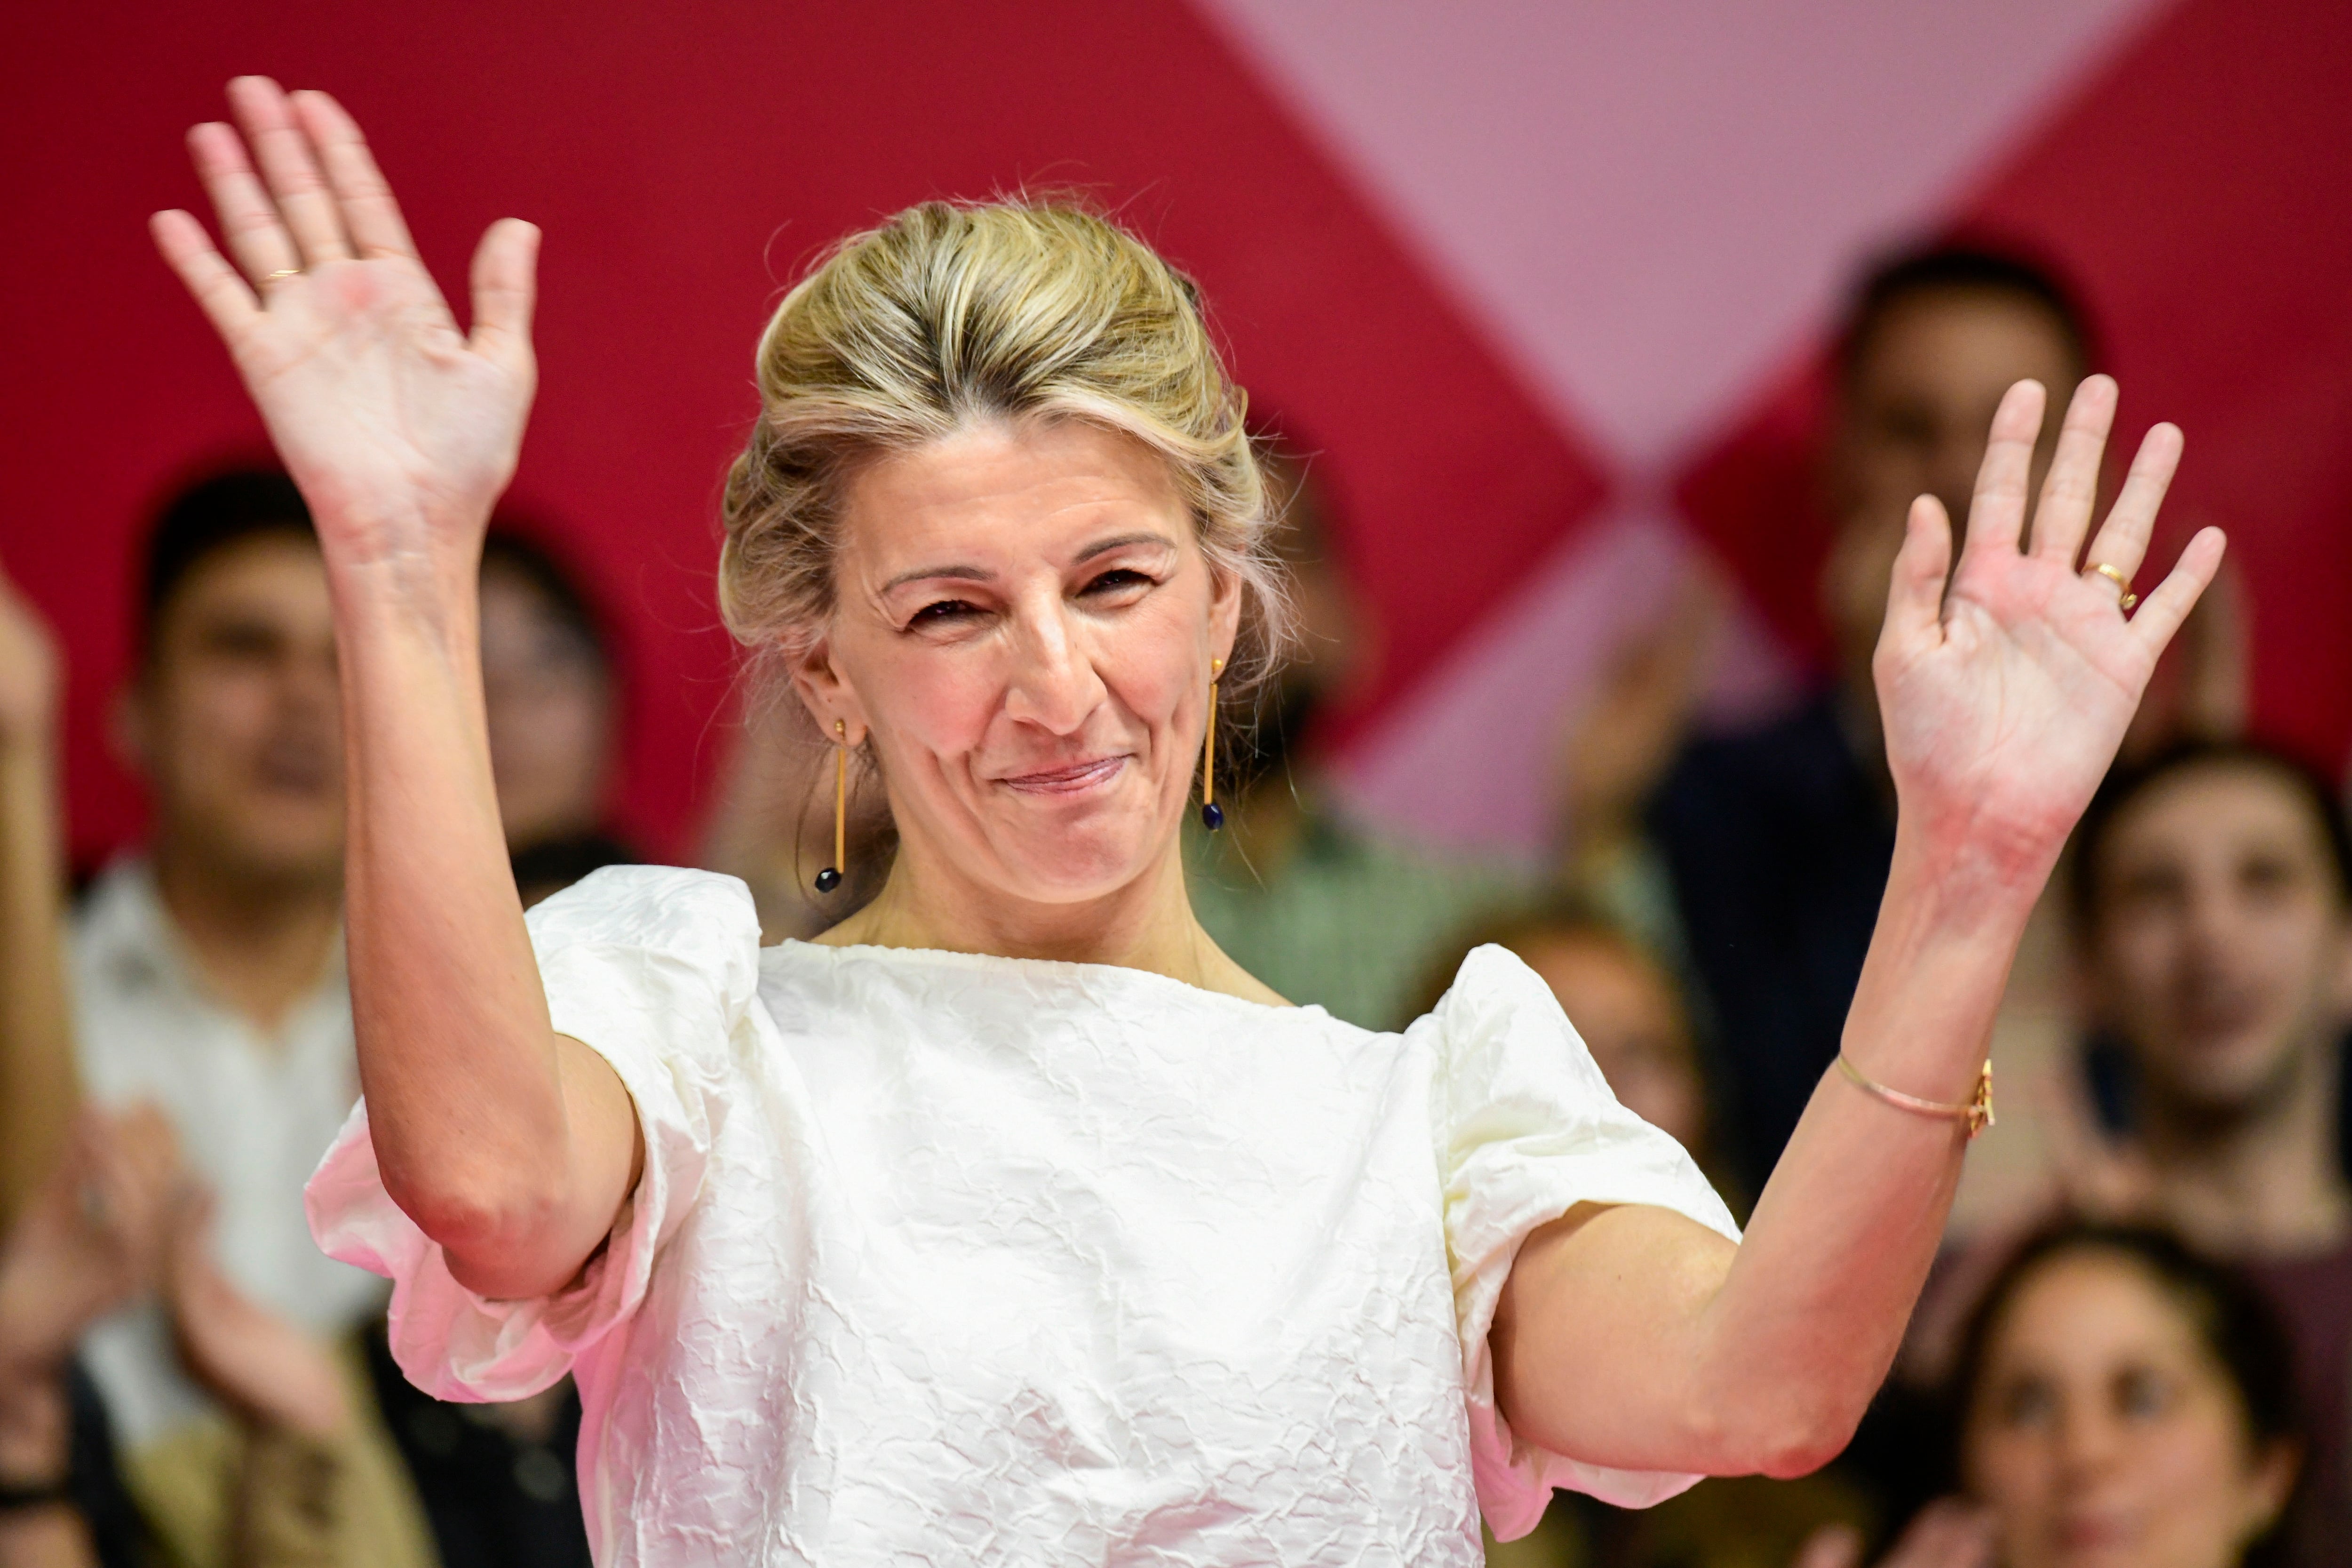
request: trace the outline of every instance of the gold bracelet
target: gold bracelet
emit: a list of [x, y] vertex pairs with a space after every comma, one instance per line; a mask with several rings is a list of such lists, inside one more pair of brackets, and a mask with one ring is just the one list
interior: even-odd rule
[[1840, 1070], [1856, 1087], [1893, 1106], [1913, 1113], [1964, 1122], [1970, 1141], [1995, 1123], [1992, 1096], [1992, 1068], [1989, 1058], [1982, 1066], [1970, 1100], [1958, 1104], [1932, 1100], [1905, 1093], [1867, 1078], [1841, 1050], [1835, 1060]]

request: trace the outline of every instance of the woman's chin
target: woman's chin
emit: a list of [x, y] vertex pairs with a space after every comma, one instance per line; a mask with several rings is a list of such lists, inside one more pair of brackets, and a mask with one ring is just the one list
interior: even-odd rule
[[991, 855], [999, 874], [991, 878], [1010, 896], [1038, 903], [1063, 904], [1085, 902], [1112, 897], [1150, 873], [1162, 858], [1163, 846], [1153, 837], [1138, 834], [1133, 814], [1088, 814], [1073, 820], [1013, 822], [992, 836]]
[[1099, 847], [1066, 843], [1024, 847], [1024, 852], [1001, 852], [998, 858], [1006, 872], [1004, 890], [1012, 896], [1040, 904], [1073, 904], [1095, 901], [1115, 896], [1148, 873], [1158, 857], [1129, 847]]

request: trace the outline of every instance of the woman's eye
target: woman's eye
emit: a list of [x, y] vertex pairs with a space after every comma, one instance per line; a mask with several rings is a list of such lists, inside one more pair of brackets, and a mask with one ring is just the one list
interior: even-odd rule
[[950, 599], [926, 605], [916, 612], [909, 623], [910, 627], [948, 623], [967, 618], [979, 613], [977, 607], [965, 601]]
[[1151, 579], [1141, 573], [1131, 569], [1115, 569], [1100, 574], [1087, 583], [1083, 592], [1087, 595], [1107, 595], [1150, 585]]
[[2173, 1389], [2170, 1381], [2162, 1374], [2151, 1369], [2136, 1369], [2125, 1373], [2116, 1380], [2116, 1401], [2120, 1412], [2128, 1417], [2145, 1419], [2163, 1415], [2172, 1405]]
[[1998, 1418], [2002, 1425], [2012, 1429], [2045, 1426], [2054, 1418], [2057, 1402], [2054, 1390], [2045, 1382], [2038, 1379], [2021, 1379], [2005, 1390], [1998, 1404]]

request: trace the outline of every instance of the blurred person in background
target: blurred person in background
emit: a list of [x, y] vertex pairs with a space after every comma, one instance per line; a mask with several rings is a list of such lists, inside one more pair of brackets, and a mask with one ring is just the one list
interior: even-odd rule
[[2116, 773], [2095, 799], [2077, 833], [2070, 890], [2080, 989], [2092, 1047], [2044, 1087], [2045, 1154], [2034, 1190], [1950, 1256], [1921, 1304], [1902, 1371], [1913, 1383], [1936, 1380], [1950, 1359], [1955, 1330], [2014, 1239], [2061, 1215], [2166, 1225], [2204, 1252], [2231, 1260], [2264, 1290], [2292, 1332], [2311, 1447], [2293, 1562], [2338, 1563], [2352, 1535], [2352, 1196], [2338, 1131], [2345, 1031], [2352, 1020], [2352, 854], [2330, 784], [2292, 755], [2252, 742], [2184, 742]]
[[[61, 931], [56, 829], [55, 668], [43, 630], [12, 595], [1, 647], [15, 664], [0, 680], [17, 706], [0, 719], [9, 747], [35, 759], [7, 771], [6, 925], [21, 942], [0, 973], [0, 1051], [13, 1080], [39, 1086], [43, 1100], [22, 1113], [53, 1131], [70, 1126], [79, 1081], [101, 1106], [152, 1101], [169, 1121], [195, 1175], [215, 1195], [215, 1250], [226, 1278], [261, 1307], [309, 1332], [332, 1339], [382, 1314], [383, 1288], [362, 1271], [326, 1259], [308, 1239], [301, 1187], [358, 1092], [341, 945], [341, 755], [334, 643], [324, 570], [300, 496], [281, 474], [229, 472], [188, 488], [166, 506], [148, 542], [140, 582], [137, 665], [114, 710], [116, 747], [146, 786], [152, 815], [147, 845], [102, 871], [66, 935]], [[241, 1445], [233, 1421], [187, 1369], [166, 1301], [147, 1292], [92, 1328], [82, 1354], [113, 1422], [133, 1493], [161, 1531], [203, 1536], [208, 1479], [227, 1476]], [[71, 1011], [27, 999], [63, 996], [69, 971]]]
[[[252, 1303], [227, 1280], [209, 1254], [206, 1198], [184, 1169], [170, 1122], [150, 1106], [115, 1116], [86, 1112], [60, 1160], [0, 1238], [0, 1568], [312, 1568], [328, 1563], [362, 1568], [419, 1560], [403, 1479], [380, 1445], [369, 1442], [344, 1370], [326, 1344]], [[121, 1481], [104, 1403], [74, 1356], [74, 1346], [94, 1321], [143, 1290], [166, 1302], [184, 1368], [236, 1423], [244, 1442], [237, 1465], [216, 1477], [186, 1479], [215, 1491], [166, 1516], [142, 1515]]]
[[[2270, 1568], [2293, 1561], [2288, 1526], [2306, 1447], [2290, 1337], [2263, 1293], [2237, 1271], [2199, 1258], [2166, 1230], [2073, 1224], [2043, 1233], [2012, 1253], [1974, 1313], [1952, 1380], [1949, 1419], [1959, 1495], [1925, 1510], [1878, 1568]], [[1861, 1560], [1858, 1539], [1846, 1535], [1821, 1539], [1800, 1559], [1801, 1568], [1853, 1568]], [[2309, 1562], [2343, 1563], [2346, 1538], [2336, 1536]]]
[[[56, 663], [44, 628], [14, 591], [0, 595], [0, 914], [12, 962], [0, 970], [0, 1068], [10, 1128], [30, 1131], [41, 1145], [7, 1163], [13, 1206], [54, 1163], [83, 1086], [100, 1105], [151, 1101], [161, 1107], [214, 1200], [211, 1247], [240, 1292], [354, 1363], [381, 1332], [385, 1292], [373, 1276], [324, 1258], [309, 1237], [302, 1187], [359, 1095], [340, 931], [343, 823], [338, 675], [324, 571], [300, 495], [281, 473], [226, 472], [186, 489], [166, 506], [148, 542], [141, 580], [138, 666], [114, 712], [117, 748], [147, 786], [153, 811], [148, 845], [103, 871], [67, 931], [56, 798]], [[158, 1534], [187, 1542], [215, 1539], [248, 1436], [190, 1370], [171, 1301], [150, 1291], [93, 1327], [83, 1355], [110, 1417], [132, 1493]], [[432, 1522], [462, 1544], [466, 1520], [509, 1504], [522, 1542], [553, 1538], [559, 1563], [586, 1561], [564, 1436], [577, 1411], [562, 1394], [488, 1424], [512, 1452], [472, 1458], [459, 1479], [467, 1508], [436, 1508]], [[500, 712], [531, 717], [530, 605], [507, 593], [484, 637], [511, 653]], [[408, 1526], [372, 1532], [388, 1563], [435, 1562], [418, 1497], [402, 1481]], [[563, 795], [524, 767], [526, 819], [553, 834], [569, 826]], [[389, 1449], [371, 1401], [359, 1439]], [[530, 764], [562, 746], [530, 742], [506, 750]], [[540, 742], [589, 727], [541, 722]]]
[[2329, 783], [2292, 754], [2254, 742], [2186, 742], [2116, 773], [2095, 798], [2079, 830], [2072, 890], [2079, 958], [2095, 1047], [2095, 1101], [2068, 1101], [2070, 1131], [2048, 1172], [2058, 1199], [2094, 1212], [2153, 1207], [2198, 1246], [2212, 1251], [2271, 1258], [2352, 1254], [2352, 1184], [2347, 1184], [2336, 1115], [2347, 1025], [2352, 1025], [2352, 849]]
[[2060, 284], [2020, 260], [1979, 250], [1938, 247], [1902, 258], [1876, 270], [1860, 286], [1842, 335], [1823, 487], [1838, 531], [1822, 575], [1822, 603], [1834, 637], [1834, 679], [1792, 712], [1753, 731], [1699, 739], [1677, 758], [1649, 805], [1648, 826], [1669, 872], [1676, 911], [1710, 1018], [1722, 1022], [1735, 1155], [1750, 1183], [1770, 1169], [1833, 1057], [1885, 885], [1895, 838], [1894, 804], [1869, 669], [1885, 613], [1885, 585], [1914, 498], [1933, 494], [1954, 518], [1965, 516], [1992, 411], [2010, 384], [2028, 376], [2048, 387], [2047, 412], [2032, 483], [2042, 483], [2064, 407], [2093, 360], [2082, 316]]
[[[1884, 583], [1911, 498], [1930, 492], [1949, 507], [1963, 499], [1983, 447], [1982, 416], [2012, 378], [2031, 375], [2053, 388], [2053, 406], [2097, 359], [2087, 319], [2061, 281], [2017, 256], [1941, 245], [1896, 257], [1859, 282], [1841, 335], [1830, 429], [1820, 461], [1822, 503], [1837, 521], [1820, 590], [1835, 651], [1832, 680], [1788, 714], [1747, 731], [1693, 740], [1691, 731], [1727, 611], [1728, 591], [1705, 556], [1696, 557], [1661, 612], [1623, 641], [1562, 738], [1559, 783], [1559, 876], [1633, 929], [1693, 982], [1702, 1036], [1723, 1052], [1731, 1098], [1727, 1142], [1750, 1181], [1776, 1156], [1820, 1067], [1830, 1059], [1883, 884], [1894, 824], [1867, 666], [1880, 626]], [[2183, 736], [2226, 740], [2242, 732], [2250, 690], [2246, 610], [2238, 574], [2225, 567], [2159, 668], [2122, 748], [2126, 759], [2146, 756]], [[2063, 911], [2047, 899], [2029, 925], [1995, 1030], [1996, 1057], [2030, 1077], [2070, 1052], [2074, 1030]], [[2032, 1185], [2042, 1142], [2032, 1105], [2011, 1099], [2000, 1129], [1973, 1150], [1953, 1214], [1954, 1230], [1970, 1231]]]
[[1299, 1005], [1319, 1004], [1336, 1016], [1368, 1029], [1399, 1029], [1415, 1016], [1416, 991], [1433, 957], [1471, 917], [1524, 896], [1525, 885], [1498, 868], [1465, 864], [1381, 837], [1349, 817], [1328, 789], [1314, 750], [1316, 721], [1367, 679], [1377, 652], [1373, 626], [1338, 553], [1327, 489], [1297, 450], [1277, 438], [1265, 441], [1266, 475], [1282, 521], [1271, 536], [1288, 573], [1298, 622], [1299, 654], [1282, 668], [1243, 744], [1217, 759], [1224, 826], [1213, 834], [1187, 822], [1186, 878], [1194, 912], [1213, 942], [1276, 992]]
[[2076, 843], [2075, 917], [2088, 1008], [2110, 1070], [2103, 1117], [2076, 1099], [2054, 1106], [2051, 1201], [2093, 1215], [2155, 1215], [2205, 1250], [2241, 1263], [2275, 1302], [2294, 1335], [2313, 1437], [2304, 1562], [2340, 1561], [2352, 1535], [2352, 1192], [2339, 1140], [2345, 1031], [2352, 1020], [2352, 853], [2329, 782], [2290, 755], [2252, 743], [2185, 743], [2115, 776], [2086, 815]]

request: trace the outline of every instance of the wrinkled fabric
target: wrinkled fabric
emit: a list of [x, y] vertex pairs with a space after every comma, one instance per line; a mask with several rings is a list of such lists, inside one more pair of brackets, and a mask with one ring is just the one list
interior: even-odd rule
[[1542, 983], [1499, 948], [1475, 952], [1440, 1008], [1402, 1035], [1372, 1035], [1311, 1008], [1269, 1008], [1134, 970], [936, 952], [758, 944], [758, 922], [740, 882], [704, 873], [635, 867], [602, 871], [533, 911], [530, 925], [556, 1026], [607, 1058], [633, 1095], [647, 1150], [644, 1174], [602, 1252], [563, 1294], [523, 1302], [475, 1297], [382, 1189], [361, 1106], [310, 1185], [311, 1225], [330, 1253], [394, 1279], [393, 1352], [418, 1386], [445, 1399], [515, 1399], [573, 1372], [584, 1403], [581, 1490], [600, 1564], [1340, 1563], [1477, 1564], [1481, 1505], [1500, 1535], [1524, 1531], [1557, 1484], [1635, 1505], [1670, 1495], [1696, 1478], [1607, 1470], [1517, 1444], [1495, 1407], [1485, 1337], [1515, 1249], [1529, 1230], [1584, 1200], [1662, 1204], [1729, 1236], [1733, 1223], [1680, 1147], [1618, 1106]]

